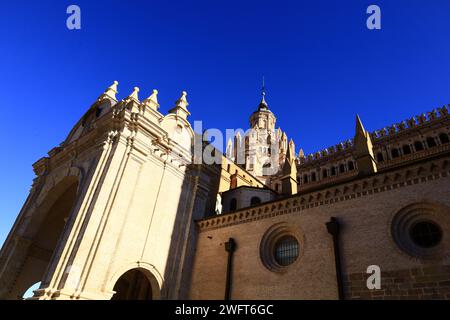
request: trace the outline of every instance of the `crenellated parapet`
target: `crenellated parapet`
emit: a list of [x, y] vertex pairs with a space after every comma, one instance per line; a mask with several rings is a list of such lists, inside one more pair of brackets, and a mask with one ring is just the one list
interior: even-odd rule
[[449, 148], [450, 125], [448, 121], [450, 104], [444, 106], [397, 123], [369, 133], [360, 125], [360, 129], [357, 128], [358, 143], [353, 139], [346, 140], [335, 145], [304, 156], [299, 156], [296, 160], [299, 175], [297, 180], [303, 189], [316, 185], [344, 179], [348, 176], [352, 176], [356, 173], [367, 174], [402, 164], [406, 162], [430, 156], [437, 153], [446, 152]]
[[373, 142], [373, 149], [378, 168], [382, 170], [439, 154], [449, 149], [449, 139], [450, 127], [449, 106], [444, 106], [408, 119], [387, 127], [374, 131], [371, 135]]
[[[381, 128], [370, 133], [371, 138], [374, 143], [379, 140], [387, 137], [391, 138], [395, 135], [409, 129], [417, 129], [422, 126], [447, 118], [449, 114], [450, 104], [449, 104], [426, 113], [421, 114], [392, 125]], [[351, 152], [353, 147], [353, 139], [349, 139], [315, 152], [303, 157], [298, 157], [298, 164], [302, 165], [321, 160], [323, 161], [331, 160], [336, 156]]]
[[323, 149], [307, 155], [308, 156], [298, 156], [297, 161], [298, 165], [306, 165], [323, 161], [327, 161], [343, 155], [347, 154], [352, 151], [353, 147], [353, 139], [348, 139], [337, 144]]
[[415, 116], [395, 124], [390, 125], [374, 131], [371, 133], [371, 137], [374, 143], [381, 139], [390, 138], [394, 136], [407, 130], [414, 129], [430, 124], [448, 117], [450, 105], [443, 105], [445, 106], [432, 110], [432, 111]]

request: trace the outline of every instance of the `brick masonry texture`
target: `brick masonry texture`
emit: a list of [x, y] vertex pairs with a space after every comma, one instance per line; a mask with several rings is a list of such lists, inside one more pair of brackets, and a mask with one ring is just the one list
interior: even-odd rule
[[[442, 159], [425, 165], [423, 170], [413, 166], [390, 172], [388, 180], [383, 173], [375, 176], [380, 182], [397, 183], [397, 188], [390, 188], [383, 192], [361, 194], [361, 197], [350, 197], [337, 202], [302, 207], [301, 198], [314, 199], [318, 196], [302, 195], [277, 202], [275, 207], [271, 203], [200, 221], [201, 232], [198, 239], [190, 292], [190, 299], [223, 299], [226, 270], [226, 254], [223, 245], [232, 236], [237, 242], [233, 270], [232, 299], [338, 299], [332, 237], [326, 230], [325, 223], [333, 216], [338, 218], [341, 224], [340, 240], [342, 271], [348, 278], [344, 279], [347, 299], [447, 299], [450, 263], [447, 245], [450, 232], [449, 213], [450, 200], [448, 196], [450, 189], [447, 160]], [[435, 217], [440, 219], [444, 234], [442, 244], [446, 246], [440, 260], [422, 259], [411, 255], [399, 248], [392, 236], [393, 217], [412, 204], [431, 203], [443, 208], [441, 213]], [[281, 274], [269, 270], [261, 263], [260, 252], [261, 240], [268, 230], [281, 222], [292, 228], [292, 232], [300, 241], [300, 257]], [[369, 291], [366, 286], [366, 268], [371, 265], [378, 265], [382, 272], [382, 290]], [[417, 179], [417, 184], [401, 183], [400, 172], [405, 176], [407, 170], [421, 173], [410, 178]], [[373, 182], [369, 178], [350, 183], [348, 189], [353, 190], [355, 185], [372, 186]], [[433, 167], [441, 169], [445, 173], [432, 179], [420, 179], [431, 175], [427, 172]], [[296, 201], [300, 210], [294, 210], [293, 204], [288, 210], [284, 203]], [[257, 213], [261, 210], [262, 214], [251, 219], [253, 210]], [[210, 222], [218, 220], [222, 222], [219, 226]], [[341, 189], [345, 190], [346, 185], [340, 185]], [[330, 193], [336, 194], [332, 186]], [[328, 190], [320, 190], [323, 195]]]
[[344, 290], [346, 299], [355, 299], [376, 300], [387, 299], [391, 300], [402, 299], [450, 299], [450, 266], [440, 266], [424, 267], [382, 272], [381, 273], [381, 289], [375, 289], [371, 290], [367, 288], [366, 281], [370, 275], [365, 273], [353, 273], [344, 276]]

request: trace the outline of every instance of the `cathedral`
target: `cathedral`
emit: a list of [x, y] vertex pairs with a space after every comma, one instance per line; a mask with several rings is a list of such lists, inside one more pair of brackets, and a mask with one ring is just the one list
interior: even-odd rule
[[[30, 300], [84, 300], [215, 299], [219, 300], [260, 299], [450, 299], [450, 104], [372, 132], [366, 130], [360, 118], [356, 116], [354, 137], [306, 156], [279, 126], [263, 89], [260, 103], [250, 110], [249, 127], [246, 132], [237, 132], [226, 144], [224, 153], [212, 146], [204, 133], [194, 131], [191, 125], [187, 93], [183, 91], [167, 114], [160, 113], [157, 89], [141, 101], [137, 87], [124, 99], [117, 99], [118, 82], [114, 81], [91, 105], [62, 142], [33, 164], [35, 175], [30, 192], [0, 252], [0, 299], [21, 299], [31, 286], [39, 284]], [[379, 277], [372, 286], [373, 276]]]

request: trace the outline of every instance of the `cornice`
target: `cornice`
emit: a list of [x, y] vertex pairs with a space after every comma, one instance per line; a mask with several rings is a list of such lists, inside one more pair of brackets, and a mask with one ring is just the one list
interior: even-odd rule
[[447, 177], [450, 176], [450, 158], [447, 156], [420, 164], [386, 172], [382, 172], [368, 177], [359, 179], [309, 192], [302, 193], [279, 200], [268, 202], [255, 207], [244, 208], [240, 210], [222, 215], [210, 217], [197, 221], [200, 232], [226, 227], [287, 214], [295, 214], [311, 208], [331, 205], [335, 203], [346, 201], [405, 187]]
[[405, 138], [422, 134], [423, 130], [429, 130], [443, 127], [450, 119], [448, 112], [449, 107], [445, 106], [439, 109], [439, 115], [436, 111], [432, 112], [428, 112], [428, 118], [423, 114], [419, 116], [418, 115], [419, 121], [414, 117], [405, 121], [385, 127], [379, 130], [376, 130], [370, 134], [371, 136], [374, 147]]
[[41, 176], [50, 170], [76, 158], [86, 151], [97, 150], [106, 144], [116, 142], [120, 142], [131, 146], [132, 150], [138, 152], [143, 159], [158, 150], [165, 154], [173, 154], [168, 164], [175, 169], [180, 170], [180, 166], [187, 166], [192, 160], [189, 151], [182, 148], [168, 137], [166, 132], [156, 124], [139, 114], [134, 113], [127, 109], [118, 109], [114, 108], [106, 114], [94, 122], [91, 128], [84, 133], [81, 137], [69, 144], [61, 145], [50, 150], [47, 157], [43, 157], [34, 164], [33, 168], [37, 176]]

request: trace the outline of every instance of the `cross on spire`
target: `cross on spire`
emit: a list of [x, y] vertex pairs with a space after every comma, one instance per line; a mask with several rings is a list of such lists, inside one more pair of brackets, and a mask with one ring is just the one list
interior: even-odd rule
[[262, 95], [264, 98], [265, 94], [265, 83], [264, 74], [262, 77]]

